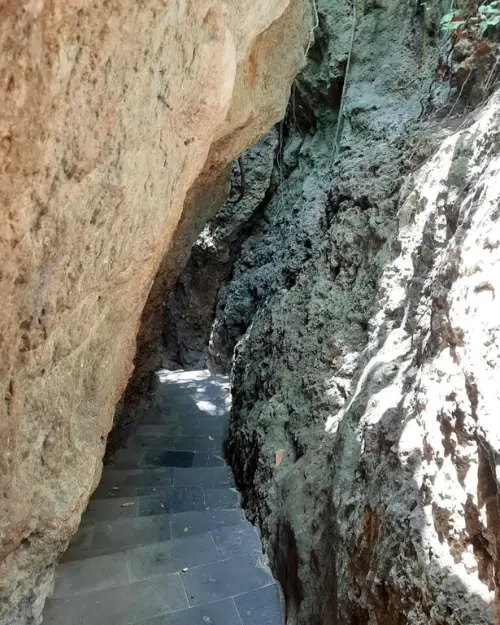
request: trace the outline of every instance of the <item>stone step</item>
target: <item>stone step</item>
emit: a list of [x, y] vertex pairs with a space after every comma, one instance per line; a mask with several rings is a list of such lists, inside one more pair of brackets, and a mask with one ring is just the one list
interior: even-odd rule
[[241, 594], [273, 584], [273, 579], [268, 569], [264, 564], [260, 555], [256, 554], [249, 554], [209, 564], [192, 569], [182, 574], [182, 579], [190, 606], [202, 605]]
[[219, 527], [210, 532], [189, 535], [145, 546], [140, 546], [104, 555], [100, 555], [80, 560], [64, 562], [58, 568], [56, 574], [54, 598], [62, 598], [124, 585], [162, 575], [180, 572], [184, 569], [188, 569], [244, 555], [259, 554], [261, 550], [260, 540], [254, 528], [245, 520], [234, 525]]
[[[175, 487], [153, 488], [151, 494], [137, 495], [137, 488], [133, 494], [103, 498], [95, 498], [91, 500], [82, 518], [82, 523], [146, 516], [169, 513], [185, 512], [194, 510], [199, 511], [216, 508], [227, 509], [239, 507], [239, 497], [236, 490], [225, 486], [214, 488], [204, 488], [197, 486], [190, 486], [186, 487]], [[114, 494], [118, 491], [110, 491]]]
[[166, 486], [173, 486], [175, 472], [175, 468], [140, 468], [116, 469], [108, 466], [104, 469], [99, 488], [106, 490], [116, 488], [125, 489], [150, 488]]
[[[283, 620], [281, 606], [281, 599], [277, 584], [274, 584], [237, 596], [234, 600], [243, 625], [283, 625]], [[167, 625], [173, 625], [174, 621], [169, 620]], [[195, 622], [189, 625], [197, 625]]]
[[171, 520], [171, 533], [173, 537], [180, 537], [214, 530], [226, 526], [235, 525], [245, 520], [242, 510], [238, 508], [230, 510], [220, 510], [220, 509], [200, 511], [192, 511], [174, 514], [170, 516]]
[[277, 585], [273, 584], [238, 596], [231, 599], [227, 599], [202, 606], [188, 609], [165, 616], [154, 618], [133, 625], [283, 625], [280, 606], [280, 597]]
[[185, 451], [210, 451], [214, 449], [220, 449], [220, 445], [228, 438], [224, 434], [220, 432], [220, 428], [213, 428], [207, 427], [205, 432], [199, 433], [186, 433], [182, 435], [175, 435], [172, 433], [168, 433], [168, 427], [151, 425], [141, 425], [132, 433], [127, 442], [127, 448], [133, 447], [169, 446], [165, 448], [176, 450]]
[[[143, 621], [133, 625], [238, 625], [242, 625], [242, 621], [233, 598], [197, 607], [191, 608], [168, 615], [168, 617], [163, 616]], [[275, 623], [259, 623], [259, 625], [281, 625], [281, 621]]]
[[221, 466], [213, 466], [186, 468], [178, 468], [168, 467], [164, 468], [146, 467], [138, 469], [105, 468], [99, 487], [106, 489], [133, 488], [150, 488], [172, 486], [203, 486], [212, 487], [224, 485], [233, 485], [233, 479], [230, 469], [226, 464]]
[[123, 518], [83, 523], [74, 537], [67, 552], [63, 555], [62, 562], [68, 562], [101, 556], [125, 550], [136, 546], [145, 545], [166, 541], [172, 538], [180, 538], [211, 531], [226, 526], [236, 525], [245, 520], [244, 514], [240, 508], [233, 509], [195, 510], [170, 514], [166, 513], [150, 516]]
[[[54, 598], [47, 602], [44, 614], [44, 625], [118, 625], [148, 623], [156, 617], [179, 612], [177, 623], [191, 625], [217, 603], [234, 598], [234, 607], [241, 605], [255, 608], [252, 602], [253, 597], [245, 598], [246, 594], [270, 587], [274, 583], [269, 571], [258, 554], [251, 554], [200, 564], [190, 568], [186, 565], [177, 573], [154, 575], [161, 568], [160, 562], [168, 562], [168, 566], [180, 566], [186, 560], [197, 562], [216, 557], [216, 552], [211, 549], [208, 538], [191, 540], [189, 551], [186, 551], [184, 541], [180, 541], [175, 545], [156, 545], [149, 550], [137, 550], [130, 555], [133, 568], [128, 570], [131, 579], [128, 584], [118, 575], [127, 553], [113, 566], [109, 557], [105, 564], [102, 557], [99, 562], [87, 562], [87, 569], [63, 565]], [[93, 569], [92, 564], [99, 564], [110, 573], [114, 573], [117, 585], [110, 588], [104, 576], [92, 580]], [[149, 577], [134, 582], [136, 575]], [[233, 607], [225, 606], [236, 617]], [[191, 609], [196, 607], [203, 607], [202, 611]], [[211, 623], [203, 619], [201, 623]], [[247, 620], [248, 625], [254, 624]]]
[[[224, 464], [224, 453], [225, 443], [224, 439], [203, 438], [193, 439], [195, 438], [170, 439], [166, 437], [149, 438], [137, 437], [132, 437], [125, 448], [118, 450], [105, 469], [124, 468], [135, 468], [169, 466], [164, 464], [159, 464], [166, 452], [185, 452], [189, 454], [202, 454], [211, 453], [219, 458], [219, 463]], [[201, 466], [199, 462], [193, 458], [195, 465]]]
[[153, 617], [187, 609], [189, 605], [179, 572], [121, 586], [58, 599], [51, 599], [47, 601], [44, 613], [43, 625], [130, 625]]
[[179, 468], [175, 469], [174, 480], [174, 486], [194, 486], [213, 487], [227, 485], [234, 485], [232, 474], [228, 466], [220, 466], [216, 467], [196, 468]]
[[100, 484], [93, 495], [79, 529], [57, 570], [54, 597], [47, 602], [43, 625], [282, 625], [278, 592], [270, 573], [263, 563], [261, 543], [256, 531], [245, 519], [229, 467], [225, 464], [223, 452], [228, 423], [221, 384], [228, 380], [199, 372], [163, 372], [167, 383], [160, 384], [154, 407], [147, 410], [129, 438], [126, 447], [116, 453], [112, 463], [105, 467]]
[[149, 426], [156, 427], [168, 428], [168, 435], [175, 436], [191, 435], [190, 436], [213, 434], [212, 435], [226, 436], [229, 429], [227, 415], [223, 414], [214, 416], [209, 415], [189, 414], [175, 415], [168, 413], [161, 409], [150, 409], [141, 416], [136, 427], [137, 428]]

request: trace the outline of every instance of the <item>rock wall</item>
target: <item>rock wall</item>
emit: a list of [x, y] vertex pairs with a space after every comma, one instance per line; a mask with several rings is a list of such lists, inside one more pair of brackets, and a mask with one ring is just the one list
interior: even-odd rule
[[[335, 81], [347, 64], [349, 7], [319, 2], [319, 33], [308, 68], [298, 79], [288, 118], [281, 170], [285, 181], [266, 209], [266, 224], [245, 240], [214, 327], [234, 327], [241, 303], [252, 298], [252, 321], [237, 346], [233, 374], [233, 410], [229, 453], [250, 515], [262, 527], [273, 568], [285, 591], [288, 623], [296, 625], [383, 625], [484, 625], [494, 623], [499, 584], [500, 437], [495, 413], [500, 401], [494, 378], [499, 362], [498, 267], [500, 200], [498, 185], [500, 98], [498, 94], [472, 118], [450, 121], [458, 93], [446, 100], [447, 85], [433, 78], [443, 59], [434, 15], [420, 15], [396, 2], [358, 7], [353, 52], [346, 91], [341, 142], [334, 160], [331, 156], [339, 93]], [[434, 109], [441, 121], [415, 123]], [[405, 174], [435, 152], [434, 156], [407, 178]]]
[[[274, 187], [271, 181], [276, 153], [279, 144], [277, 131], [273, 129], [254, 146], [243, 152], [241, 159], [243, 171], [237, 163], [233, 164], [231, 179], [231, 192], [227, 200], [219, 203], [217, 213], [204, 229], [192, 249], [189, 261], [173, 289], [167, 291], [163, 333], [165, 354], [163, 364], [166, 368], [205, 369], [210, 354], [211, 369], [225, 373], [230, 371], [234, 345], [228, 337], [220, 336], [212, 328], [217, 300], [221, 306], [222, 295], [220, 291], [230, 278], [234, 263], [240, 252], [240, 246], [262, 217], [262, 209], [266, 207], [268, 197]], [[239, 334], [243, 333], [249, 322], [239, 328]], [[218, 338], [210, 341], [211, 334]], [[250, 311], [245, 307], [246, 313], [252, 315]]]
[[[197, 203], [196, 210], [188, 200], [202, 189], [213, 193], [225, 165], [281, 118], [289, 96], [290, 84], [301, 65], [312, 27], [309, 3], [298, 0], [249, 1], [156, 0], [91, 3], [85, 0], [7, 1], [0, 4], [0, 149], [2, 221], [0, 225], [0, 291], [3, 307], [0, 323], [1, 364], [0, 454], [2, 505], [0, 511], [0, 622], [10, 625], [38, 622], [45, 597], [51, 586], [53, 567], [79, 522], [80, 516], [100, 476], [102, 458], [115, 406], [130, 376], [142, 311], [158, 269], [175, 276], [187, 256], [186, 243], [194, 241], [211, 208]], [[154, 290], [144, 315], [151, 319], [158, 307]]]
[[[500, 431], [494, 414], [500, 399], [493, 377], [499, 365], [498, 267], [500, 199], [498, 187], [500, 96], [495, 96], [472, 117], [455, 118], [456, 113], [484, 98], [483, 67], [472, 73], [463, 42], [451, 50], [438, 31], [439, 5], [364, 2], [352, 4], [318, 1], [318, 26], [308, 65], [295, 83], [285, 123], [281, 127], [275, 171], [265, 201], [240, 247], [228, 283], [219, 290], [209, 349], [211, 365], [225, 366], [234, 345], [233, 408], [229, 453], [250, 516], [261, 526], [274, 570], [285, 591], [288, 625], [466, 625], [493, 625], [500, 581]], [[189, 348], [194, 337], [188, 315], [182, 342]], [[188, 310], [183, 299], [172, 295], [177, 316]], [[342, 117], [339, 111], [344, 80], [346, 85]], [[188, 286], [206, 291], [202, 284]]]
[[[276, 574], [285, 588], [289, 623], [311, 624], [364, 623], [483, 625], [496, 623], [494, 609], [499, 600], [500, 431], [496, 414], [500, 399], [495, 379], [499, 356], [498, 278], [500, 239], [500, 191], [497, 183], [500, 165], [500, 97], [498, 93], [467, 129], [452, 135], [442, 143], [434, 157], [406, 182], [398, 202], [396, 230], [372, 258], [374, 301], [365, 301], [366, 319], [354, 318], [349, 294], [338, 283], [351, 275], [351, 297], [368, 277], [362, 267], [342, 263], [334, 285], [329, 284], [330, 273], [318, 273], [318, 264], [309, 264], [291, 289], [263, 305], [237, 350], [233, 384], [234, 405], [231, 439], [232, 460], [251, 515], [263, 528]], [[362, 342], [350, 325], [363, 322], [367, 341]]]

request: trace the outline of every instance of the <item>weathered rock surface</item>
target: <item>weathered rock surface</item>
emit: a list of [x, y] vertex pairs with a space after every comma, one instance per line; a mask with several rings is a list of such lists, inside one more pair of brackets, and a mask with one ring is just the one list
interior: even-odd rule
[[[270, 192], [273, 165], [278, 145], [278, 133], [274, 128], [261, 140], [242, 154], [243, 176], [238, 164], [233, 165], [231, 180], [232, 191], [228, 201], [219, 202], [217, 214], [206, 226], [193, 247], [187, 264], [173, 290], [164, 290], [168, 295], [165, 304], [164, 335], [164, 366], [171, 369], [180, 367], [186, 369], [205, 368], [208, 356], [208, 348], [219, 290], [228, 280], [242, 241], [261, 216], [261, 211]], [[228, 337], [218, 335], [214, 329], [215, 340], [210, 344], [212, 369], [224, 372], [230, 371], [234, 345]], [[246, 328], [247, 324], [240, 331], [240, 335]]]
[[[285, 591], [288, 623], [296, 625], [378, 624], [403, 625], [487, 625], [494, 623], [493, 606], [499, 601], [500, 437], [495, 413], [500, 405], [494, 370], [500, 365], [498, 292], [500, 233], [499, 158], [500, 99], [498, 95], [462, 130], [453, 135], [446, 119], [410, 138], [407, 132], [429, 102], [439, 108], [446, 91], [438, 80], [429, 88], [440, 55], [435, 16], [392, 2], [358, 8], [351, 69], [348, 77], [341, 140], [336, 159], [332, 158], [333, 135], [350, 36], [350, 6], [319, 1], [319, 36], [312, 50], [313, 61], [297, 81], [288, 116], [280, 173], [284, 182], [269, 201], [262, 220], [243, 244], [231, 278], [219, 301], [214, 329], [238, 340], [233, 375], [233, 414], [230, 454], [250, 514], [262, 527], [275, 571]], [[437, 150], [435, 156], [406, 180], [407, 167]]]
[[[166, 269], [173, 276], [187, 258], [186, 242], [195, 240], [211, 208], [198, 202], [199, 214], [191, 214], [185, 195], [200, 193], [200, 187], [210, 190], [226, 164], [281, 117], [294, 75], [301, 65], [310, 30], [309, 7], [300, 0], [226, 2], [200, 0], [90, 3], [81, 1], [8, 1], [0, 4], [0, 147], [2, 222], [0, 226], [0, 291], [3, 307], [0, 328], [1, 359], [0, 448], [2, 507], [0, 511], [0, 622], [10, 625], [37, 622], [52, 579], [52, 567], [78, 525], [81, 513], [101, 473], [101, 460], [116, 403], [130, 375], [141, 314], [156, 272], [166, 254], [177, 260]], [[154, 291], [144, 316], [159, 307]]]
[[329, 231], [336, 247], [325, 249], [303, 269], [293, 287], [266, 300], [238, 348], [234, 373], [234, 400], [231, 450], [240, 485], [246, 490], [249, 511], [264, 529], [272, 562], [286, 593], [289, 623], [329, 623], [460, 624], [483, 625], [495, 623], [494, 608], [500, 586], [500, 429], [497, 417], [500, 394], [495, 378], [500, 362], [500, 309], [495, 295], [500, 287], [500, 97], [498, 93], [469, 127], [445, 139], [434, 157], [406, 181], [397, 204], [395, 235], [376, 236], [370, 224], [376, 224], [371, 201], [365, 209], [339, 211]]

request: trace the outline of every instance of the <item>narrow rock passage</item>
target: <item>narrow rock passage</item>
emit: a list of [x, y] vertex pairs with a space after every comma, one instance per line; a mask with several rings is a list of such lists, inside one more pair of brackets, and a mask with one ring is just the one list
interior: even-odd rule
[[160, 372], [155, 402], [131, 432], [126, 447], [117, 452], [112, 464], [105, 467], [100, 485], [95, 492], [83, 517], [80, 528], [57, 570], [54, 596], [46, 603], [43, 625], [282, 625], [278, 588], [263, 560], [259, 537], [250, 523], [245, 520], [229, 468], [224, 462], [222, 448], [228, 425], [227, 399], [229, 388], [227, 378], [199, 372]]

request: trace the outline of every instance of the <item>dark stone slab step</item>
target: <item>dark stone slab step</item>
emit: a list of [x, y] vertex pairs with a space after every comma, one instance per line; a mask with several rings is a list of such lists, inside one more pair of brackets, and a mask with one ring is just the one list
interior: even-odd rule
[[209, 532], [170, 540], [165, 542], [127, 550], [126, 556], [129, 573], [132, 581], [139, 581], [163, 574], [179, 572], [186, 568], [190, 569], [220, 560], [220, 555]]
[[212, 536], [221, 560], [249, 554], [262, 554], [262, 547], [260, 539], [254, 527], [248, 521], [238, 524], [216, 528], [211, 531]]
[[216, 510], [194, 511], [187, 512], [171, 515], [171, 529], [173, 537], [187, 536], [198, 533], [202, 533], [226, 526], [238, 524], [245, 520], [244, 514], [241, 509], [235, 509], [233, 510]]
[[99, 488], [109, 489], [118, 488], [130, 488], [172, 486], [175, 473], [175, 468], [135, 468], [121, 469], [106, 467], [104, 469]]
[[233, 479], [229, 467], [224, 466], [218, 467], [196, 468], [184, 469], [180, 468], [175, 470], [174, 482], [174, 486], [204, 486], [211, 487], [223, 485], [233, 485]]
[[227, 415], [225, 414], [215, 417], [207, 417], [195, 415], [186, 415], [178, 416], [166, 415], [157, 411], [155, 412], [146, 414], [140, 419], [140, 423], [133, 433], [147, 436], [151, 436], [152, 428], [161, 427], [161, 433], [155, 431], [153, 435], [171, 436], [173, 437], [190, 436], [206, 436], [211, 435], [215, 437], [227, 437], [229, 429]]
[[98, 556], [84, 560], [71, 561], [62, 563], [56, 568], [54, 598], [62, 598], [77, 594], [81, 594], [129, 584], [130, 580], [125, 552], [116, 552], [111, 554]]
[[225, 443], [224, 437], [215, 434], [211, 434], [196, 436], [181, 436], [177, 437], [160, 434], [156, 436], [152, 434], [145, 435], [141, 434], [132, 435], [127, 442], [126, 449], [118, 451], [114, 458], [122, 451], [134, 450], [138, 451], [143, 450], [147, 451], [156, 450], [158, 451], [167, 450], [201, 452], [213, 452], [222, 453], [224, 449]]
[[122, 586], [59, 599], [49, 599], [45, 605], [43, 625], [121, 625], [128, 624], [188, 608], [185, 591], [179, 574], [171, 574], [157, 577], [143, 581]]
[[205, 565], [182, 573], [182, 578], [190, 606], [207, 604], [219, 600], [241, 594], [267, 586], [273, 583], [273, 579], [259, 557], [254, 555], [247, 555]]
[[197, 486], [189, 486], [185, 487], [174, 487], [146, 489], [130, 489], [131, 496], [118, 497], [119, 491], [112, 490], [109, 497], [100, 497], [91, 499], [87, 509], [82, 518], [82, 524], [113, 520], [123, 518], [132, 518], [160, 514], [193, 511], [200, 511], [210, 509], [231, 509], [239, 507], [239, 497], [236, 490], [225, 486], [213, 488], [204, 488]]
[[134, 624], [135, 625], [242, 625], [240, 617], [233, 599], [227, 599], [222, 601], [199, 607], [190, 608], [182, 611]]
[[283, 625], [283, 621], [281, 609], [281, 602], [278, 588], [276, 584], [269, 586], [235, 597], [235, 602], [242, 621], [243, 625]]
[[82, 524], [71, 542], [69, 549], [64, 555], [61, 561], [68, 562], [105, 555], [132, 548], [137, 546], [148, 545], [169, 540], [171, 537], [180, 538], [208, 532], [221, 527], [238, 524], [244, 521], [244, 513], [238, 508], [233, 509], [190, 511], [171, 514], [166, 513], [156, 515], [108, 521], [91, 522]]
[[[150, 445], [146, 444], [140, 447], [134, 447], [120, 450], [116, 453], [112, 463], [108, 465], [107, 470], [146, 468], [153, 468], [172, 467], [183, 468], [213, 466], [224, 466], [225, 463], [222, 451], [223, 444], [220, 443], [221, 451], [186, 451], [171, 449], [165, 446], [158, 444], [155, 440], [155, 444]], [[206, 447], [216, 447], [220, 444], [211, 444]]]
[[63, 561], [92, 557], [115, 551], [120, 551], [130, 547], [164, 541], [170, 539], [171, 535], [169, 515], [158, 515], [108, 521], [91, 522], [82, 524], [71, 542], [69, 549], [63, 557]]

